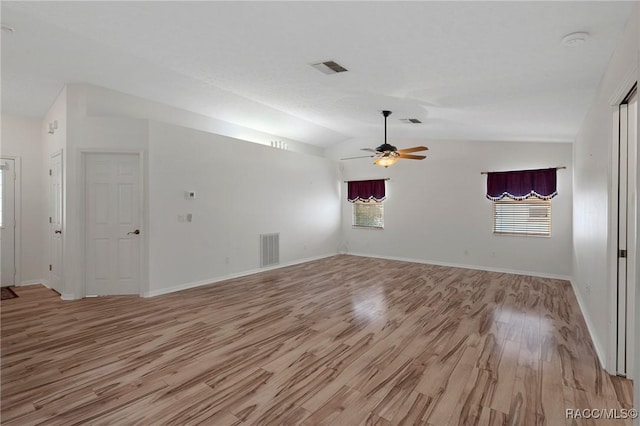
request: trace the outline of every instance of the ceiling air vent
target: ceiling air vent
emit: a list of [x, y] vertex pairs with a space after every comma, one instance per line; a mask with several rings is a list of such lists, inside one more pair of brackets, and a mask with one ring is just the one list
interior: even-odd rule
[[400, 121], [401, 121], [408, 124], [419, 124], [423, 123], [418, 119], [414, 118], [409, 118], [407, 119], [400, 119]]
[[349, 71], [335, 61], [326, 61], [319, 63], [311, 64], [311, 66], [325, 74], [332, 74], [344, 72]]

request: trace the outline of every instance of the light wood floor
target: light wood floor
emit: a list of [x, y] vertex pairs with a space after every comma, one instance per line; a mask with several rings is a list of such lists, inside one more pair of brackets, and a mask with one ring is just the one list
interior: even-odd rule
[[607, 374], [600, 367], [570, 284], [564, 281], [347, 256], [335, 257], [154, 298], [114, 297], [65, 302], [43, 286], [16, 288], [19, 297], [1, 303], [1, 417], [5, 425], [144, 424], [321, 424], [520, 425], [625, 424], [609, 421], [573, 423], [565, 420], [565, 408], [631, 408], [632, 383]]

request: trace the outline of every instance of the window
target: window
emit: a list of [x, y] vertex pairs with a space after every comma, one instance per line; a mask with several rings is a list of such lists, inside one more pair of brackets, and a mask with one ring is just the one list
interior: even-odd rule
[[384, 211], [382, 202], [370, 201], [366, 202], [358, 201], [353, 204], [353, 218], [352, 223], [355, 227], [378, 228], [380, 229], [384, 227]]
[[493, 215], [494, 223], [493, 230], [494, 234], [515, 235], [546, 236], [550, 236], [551, 232], [551, 200], [544, 200], [535, 198], [531, 198], [523, 200], [514, 200], [506, 199], [493, 202]]

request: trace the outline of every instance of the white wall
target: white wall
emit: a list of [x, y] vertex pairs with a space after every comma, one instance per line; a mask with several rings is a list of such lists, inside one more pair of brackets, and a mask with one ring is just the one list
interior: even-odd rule
[[313, 145], [275, 135], [265, 133], [227, 122], [145, 99], [92, 85], [82, 85], [82, 89], [86, 94], [86, 100], [85, 111], [87, 116], [122, 117], [145, 119], [168, 123], [243, 140], [270, 146], [270, 142], [275, 140], [287, 143], [289, 150], [296, 152], [320, 156], [323, 154], [323, 149]]
[[[303, 154], [192, 129], [138, 118], [171, 111], [171, 107], [158, 108], [158, 104], [88, 85], [69, 85], [61, 94], [43, 122], [43, 130], [48, 122], [58, 119], [60, 129], [54, 135], [42, 134], [47, 147], [44, 157], [47, 169], [49, 156], [60, 149], [64, 149], [64, 278], [63, 299], [84, 297], [83, 260], [83, 190], [82, 153], [96, 150], [105, 151], [124, 150], [141, 152], [145, 159], [145, 231], [143, 238], [145, 246], [141, 284], [142, 294], [151, 295], [254, 271], [259, 267], [259, 233], [280, 232], [281, 265], [336, 253], [340, 239], [338, 170], [335, 163], [319, 156]], [[188, 123], [201, 123], [202, 117], [177, 109], [175, 114]], [[178, 214], [194, 214], [194, 223], [178, 223]], [[197, 190], [199, 199], [189, 202], [184, 197], [185, 190]], [[104, 117], [88, 114], [90, 109], [95, 112], [111, 110], [120, 112]], [[133, 118], [127, 117], [131, 102], [135, 103], [137, 111]], [[103, 99], [107, 107], [100, 108]]]
[[[51, 157], [58, 152], [62, 152], [63, 172], [63, 186], [67, 178], [67, 174], [66, 165], [68, 161], [67, 136], [67, 130], [68, 124], [67, 115], [67, 88], [64, 87], [46, 114], [40, 125], [40, 131], [43, 148], [42, 164], [43, 176], [43, 184], [46, 196], [46, 200], [42, 218], [42, 242], [45, 255], [43, 260], [46, 273], [45, 285], [54, 285], [47, 267], [52, 262], [50, 238], [51, 229], [48, 223], [50, 196], [50, 183], [48, 171], [50, 169]], [[62, 214], [63, 224], [63, 257], [66, 249], [66, 222], [67, 212], [71, 206], [67, 205], [66, 189], [63, 189], [63, 210]], [[55, 121], [57, 122], [57, 128], [53, 134], [48, 133], [49, 124]], [[59, 292], [64, 294], [66, 290], [65, 288], [54, 288]], [[64, 263], [62, 276], [64, 276]], [[67, 258], [69, 263], [72, 258]]]
[[[431, 263], [526, 273], [534, 275], [567, 277], [571, 276], [571, 209], [572, 199], [571, 144], [552, 143], [454, 142], [407, 140], [394, 141], [399, 148], [420, 145], [428, 145], [427, 160], [401, 160], [395, 165], [386, 169], [374, 166], [368, 158], [342, 161], [344, 181], [388, 177], [384, 230], [354, 229], [351, 225], [351, 204], [342, 199], [342, 216], [344, 239], [343, 250], [353, 253], [386, 257], [411, 259]], [[480, 171], [494, 171], [543, 168], [567, 165], [567, 170], [558, 170], [558, 195], [552, 202], [552, 237], [531, 237], [497, 236], [492, 234], [492, 203], [486, 197], [486, 177]], [[335, 158], [356, 156], [360, 148], [373, 145], [370, 140], [354, 139], [331, 149], [327, 154]]]
[[[150, 280], [150, 294], [156, 294], [168, 288], [183, 287], [196, 283], [213, 280], [259, 268], [259, 234], [280, 232], [280, 260], [283, 264], [336, 253], [340, 239], [340, 230], [338, 170], [334, 162], [323, 158], [295, 153], [169, 124], [150, 122], [149, 132]], [[193, 223], [179, 222], [178, 216], [193, 213]], [[184, 192], [194, 190], [198, 196], [195, 200], [187, 200]]]
[[8, 115], [2, 115], [2, 141], [1, 152], [2, 156], [19, 157], [21, 168], [20, 184], [21, 200], [21, 216], [19, 221], [20, 251], [19, 255], [20, 261], [18, 267], [19, 275], [17, 284], [41, 282], [45, 277], [44, 260], [44, 249], [42, 243], [44, 224], [43, 218], [46, 204], [47, 193], [44, 186], [44, 170], [42, 166], [42, 143], [40, 131], [41, 120]]
[[[144, 152], [147, 147], [148, 137], [147, 133], [148, 127], [146, 120], [116, 117], [87, 117], [88, 85], [68, 85], [64, 93], [64, 98], [66, 130], [63, 161], [64, 161], [64, 220], [63, 226], [64, 288], [61, 292], [64, 299], [72, 299], [84, 296], [84, 259], [83, 174], [82, 156], [84, 152], [100, 150], [104, 151], [123, 150]], [[141, 282], [146, 286], [146, 270], [142, 270]]]
[[615, 52], [600, 84], [589, 111], [574, 142], [574, 196], [573, 283], [591, 331], [594, 343], [603, 363], [609, 371], [614, 371], [615, 343], [615, 325], [612, 320], [615, 311], [615, 261], [612, 257], [617, 232], [611, 225], [615, 199], [612, 189], [612, 164], [614, 117], [613, 112], [638, 78], [638, 30], [639, 20], [637, 9], [631, 16], [622, 39]]

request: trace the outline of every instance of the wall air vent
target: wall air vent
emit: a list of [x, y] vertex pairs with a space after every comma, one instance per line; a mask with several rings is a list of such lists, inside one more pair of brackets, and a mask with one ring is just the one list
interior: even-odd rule
[[279, 264], [279, 233], [275, 233], [271, 234], [260, 234], [260, 267], [265, 267]]
[[423, 123], [418, 119], [414, 118], [409, 118], [405, 119], [400, 119], [403, 123], [412, 124], [419, 124]]
[[311, 64], [311, 66], [325, 74], [332, 74], [344, 72], [349, 71], [335, 61], [326, 61], [318, 63]]

